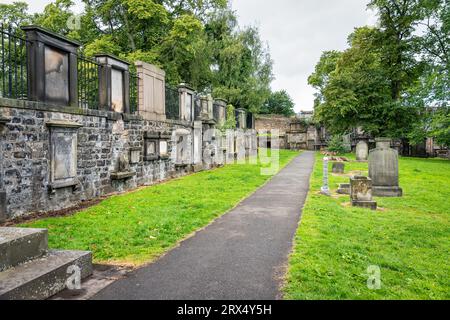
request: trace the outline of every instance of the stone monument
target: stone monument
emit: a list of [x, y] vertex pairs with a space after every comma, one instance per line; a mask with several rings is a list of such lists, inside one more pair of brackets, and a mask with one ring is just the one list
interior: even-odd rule
[[360, 207], [365, 208], [369, 208], [373, 210], [377, 210], [377, 204], [372, 198], [372, 179], [362, 176], [355, 176], [350, 179], [350, 194], [352, 206]]
[[387, 138], [378, 138], [376, 141], [376, 148], [370, 151], [369, 156], [369, 176], [372, 180], [373, 186], [373, 192], [374, 196], [389, 197], [401, 197], [403, 194], [402, 190], [399, 186], [398, 152], [390, 147], [391, 140]]
[[356, 149], [356, 160], [359, 161], [367, 161], [368, 159], [368, 155], [369, 151], [368, 149], [368, 145], [366, 141], [361, 141], [357, 144]]

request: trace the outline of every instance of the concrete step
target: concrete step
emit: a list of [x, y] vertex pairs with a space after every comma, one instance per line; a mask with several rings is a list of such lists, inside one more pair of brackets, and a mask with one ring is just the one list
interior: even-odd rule
[[66, 282], [75, 273], [69, 273], [69, 267], [74, 265], [80, 268], [81, 280], [91, 275], [93, 271], [92, 264], [92, 255], [90, 252], [78, 251], [63, 251], [51, 250], [43, 256], [10, 269], [0, 272], [0, 300], [33, 300], [49, 298], [67, 287]]
[[23, 263], [42, 256], [48, 248], [48, 234], [46, 229], [15, 228], [0, 228], [0, 272]]

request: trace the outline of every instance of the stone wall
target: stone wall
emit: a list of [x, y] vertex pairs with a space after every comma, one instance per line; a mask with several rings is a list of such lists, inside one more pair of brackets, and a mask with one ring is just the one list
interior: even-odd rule
[[[148, 121], [136, 116], [103, 111], [75, 109], [71, 110], [30, 102], [0, 99], [0, 114], [9, 120], [0, 136], [2, 154], [1, 175], [6, 193], [6, 207], [7, 219], [35, 212], [58, 210], [74, 206], [80, 202], [115, 192], [121, 192], [191, 172], [189, 166], [176, 166], [174, 159], [174, 138], [168, 141], [169, 158], [150, 161], [144, 161], [144, 132], [174, 133], [178, 129], [186, 130], [189, 134], [193, 131], [192, 124], [172, 121]], [[67, 121], [81, 125], [76, 130], [77, 139], [76, 158], [76, 177], [78, 184], [65, 187], [53, 188], [51, 182], [51, 163], [50, 128], [48, 124], [54, 121]], [[113, 180], [111, 173], [117, 171], [119, 155], [129, 154], [131, 150], [139, 150], [139, 162], [130, 164], [130, 170], [136, 174], [124, 180]], [[192, 144], [192, 139], [188, 139], [188, 149]], [[190, 153], [185, 156], [190, 160]]]
[[284, 116], [276, 115], [257, 115], [255, 119], [255, 127], [258, 132], [272, 130], [280, 130], [280, 135], [284, 135], [288, 131], [290, 130], [290, 124], [292, 119]]

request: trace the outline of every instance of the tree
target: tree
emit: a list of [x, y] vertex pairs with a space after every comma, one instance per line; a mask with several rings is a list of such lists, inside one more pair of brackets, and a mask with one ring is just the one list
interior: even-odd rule
[[265, 104], [263, 109], [261, 111], [262, 114], [276, 114], [288, 116], [292, 116], [296, 114], [294, 110], [295, 105], [292, 99], [289, 95], [285, 90], [283, 90], [272, 93]]
[[24, 2], [15, 2], [11, 4], [0, 4], [0, 15], [2, 18], [2, 23], [11, 25], [13, 27], [18, 28], [22, 25], [30, 23], [31, 17], [28, 13], [28, 4]]

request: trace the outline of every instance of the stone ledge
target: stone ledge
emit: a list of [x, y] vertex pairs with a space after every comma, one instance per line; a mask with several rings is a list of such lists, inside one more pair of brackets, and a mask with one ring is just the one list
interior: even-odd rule
[[70, 128], [78, 128], [83, 127], [83, 125], [76, 122], [65, 120], [52, 120], [45, 122], [46, 126], [51, 127]]
[[136, 174], [136, 172], [128, 171], [130, 172], [112, 172], [111, 175], [111, 179], [114, 180], [123, 180], [131, 178], [135, 176]]

